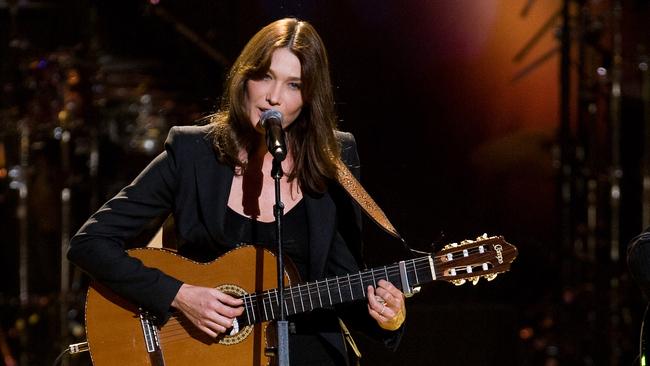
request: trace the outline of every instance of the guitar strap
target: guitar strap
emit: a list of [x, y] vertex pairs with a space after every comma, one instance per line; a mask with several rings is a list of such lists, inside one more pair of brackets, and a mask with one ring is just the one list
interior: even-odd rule
[[339, 324], [342, 331], [345, 339], [350, 347], [352, 355], [349, 355], [356, 361], [353, 366], [360, 366], [360, 360], [362, 357], [361, 353], [349, 330], [343, 321], [339, 317]]
[[366, 215], [372, 219], [378, 226], [394, 237], [402, 241], [403, 239], [391, 223], [383, 211], [372, 198], [350, 171], [347, 166], [342, 160], [338, 159], [337, 162], [337, 180], [350, 196], [353, 200], [357, 202]]

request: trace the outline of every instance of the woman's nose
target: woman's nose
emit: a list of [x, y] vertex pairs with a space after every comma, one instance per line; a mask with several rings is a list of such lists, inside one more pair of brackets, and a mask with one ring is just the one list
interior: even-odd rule
[[267, 90], [266, 100], [269, 104], [275, 106], [280, 104], [281, 103], [280, 92], [280, 87], [279, 83], [273, 83], [270, 87], [268, 91]]

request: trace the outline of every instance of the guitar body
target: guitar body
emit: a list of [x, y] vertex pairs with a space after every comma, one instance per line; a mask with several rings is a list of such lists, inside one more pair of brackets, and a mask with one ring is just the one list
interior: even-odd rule
[[[148, 352], [139, 309], [101, 285], [93, 283], [88, 292], [86, 304], [86, 330], [92, 361], [95, 366], [112, 365], [128, 366], [133, 365], [164, 365], [169, 366], [194, 364], [199, 365], [269, 365], [272, 359], [264, 353], [268, 348], [267, 333], [275, 331], [268, 321], [245, 327], [232, 336], [223, 336], [213, 339], [202, 332], [179, 313], [173, 315], [164, 326], [157, 328], [158, 352]], [[277, 287], [276, 256], [267, 250], [252, 246], [243, 246], [229, 252], [210, 263], [199, 263], [165, 250], [150, 248], [135, 249], [128, 252], [131, 256], [139, 259], [147, 266], [156, 268], [188, 284], [216, 288], [234, 295], [250, 294]], [[288, 284], [298, 279], [289, 277], [291, 267], [287, 266], [284, 282]]]

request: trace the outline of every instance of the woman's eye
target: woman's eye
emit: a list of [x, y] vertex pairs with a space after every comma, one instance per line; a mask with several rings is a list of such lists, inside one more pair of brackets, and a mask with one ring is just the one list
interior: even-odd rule
[[289, 87], [292, 89], [296, 90], [300, 90], [301, 88], [301, 84], [296, 82], [291, 82], [290, 84], [289, 82]]
[[265, 80], [271, 80], [272, 78], [269, 74], [265, 74], [262, 79]]

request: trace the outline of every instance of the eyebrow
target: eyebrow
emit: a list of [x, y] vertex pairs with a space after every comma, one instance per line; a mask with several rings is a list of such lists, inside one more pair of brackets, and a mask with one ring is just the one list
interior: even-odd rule
[[[289, 76], [287, 79], [287, 80], [292, 81], [301, 81], [301, 77], [299, 76]], [[268, 71], [267, 72], [272, 74], [273, 76], [277, 76], [277, 74], [269, 67]]]

